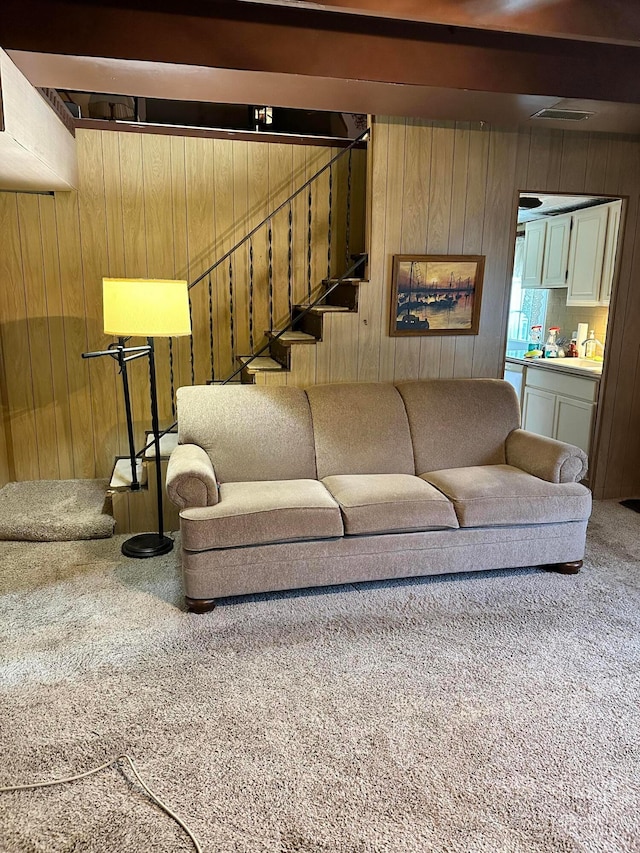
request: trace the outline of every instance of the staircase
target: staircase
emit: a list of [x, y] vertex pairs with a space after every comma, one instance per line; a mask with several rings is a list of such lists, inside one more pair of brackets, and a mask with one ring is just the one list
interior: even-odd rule
[[[226, 384], [239, 375], [241, 384], [256, 384], [268, 375], [271, 380], [275, 374], [292, 373], [292, 364], [296, 362], [292, 352], [301, 346], [308, 347], [323, 341], [324, 333], [324, 319], [332, 313], [353, 314], [357, 313], [359, 287], [366, 279], [342, 277], [338, 279], [327, 279], [322, 282], [323, 291], [314, 302], [301, 303], [293, 306], [291, 323], [280, 330], [275, 329], [265, 331], [266, 345], [261, 348], [265, 353], [237, 357], [239, 367], [232, 376], [218, 384]], [[366, 256], [358, 256], [355, 266], [361, 265]]]
[[[161, 409], [170, 410], [173, 422], [162, 432], [160, 462], [165, 463], [177, 441], [175, 414], [175, 385], [186, 384], [185, 365], [187, 358], [190, 384], [309, 384], [301, 352], [327, 339], [326, 318], [334, 314], [357, 314], [359, 289], [363, 282], [366, 257], [361, 251], [363, 234], [352, 234], [353, 204], [364, 204], [363, 199], [352, 200], [352, 171], [355, 151], [366, 146], [367, 130], [329, 161], [189, 285], [192, 337], [169, 341], [165, 365], [156, 349], [156, 369]], [[137, 455], [137, 484], [132, 485], [130, 457], [116, 459], [109, 489], [112, 493], [152, 489], [154, 477], [147, 477], [147, 467], [156, 463], [155, 450], [147, 432], [144, 445]], [[324, 267], [325, 276], [318, 275], [314, 286], [314, 276]], [[161, 384], [163, 376], [169, 380], [165, 389]]]

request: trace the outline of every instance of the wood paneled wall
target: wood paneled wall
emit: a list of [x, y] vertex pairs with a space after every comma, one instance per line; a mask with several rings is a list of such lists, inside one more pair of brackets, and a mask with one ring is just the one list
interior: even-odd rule
[[[0, 339], [4, 356], [2, 366], [3, 409], [9, 429], [4, 443], [10, 480], [108, 477], [115, 457], [128, 453], [121, 387], [115, 363], [109, 358], [82, 360], [82, 352], [105, 349], [112, 339], [102, 333], [102, 276], [195, 278], [332, 157], [341, 148], [92, 130], [77, 132], [79, 190], [49, 195], [0, 192]], [[217, 378], [227, 375], [234, 363], [230, 346], [228, 265], [211, 279], [214, 314], [214, 357]], [[267, 244], [264, 232], [254, 240], [254, 340], [259, 344], [268, 325]], [[329, 175], [327, 171], [313, 190], [313, 237], [325, 247], [311, 262], [314, 291], [326, 274]], [[294, 282], [296, 298], [303, 299], [307, 289], [307, 193], [303, 193], [295, 204], [294, 241]], [[236, 355], [249, 353], [247, 314], [248, 256], [235, 261]], [[274, 316], [281, 321], [287, 309], [287, 229], [278, 231], [274, 220]], [[149, 425], [148, 375], [143, 361], [129, 365], [138, 448]], [[346, 157], [334, 174], [333, 258], [344, 264], [344, 246], [339, 237], [345, 218]], [[167, 340], [156, 341], [161, 418], [166, 427], [172, 421]], [[194, 290], [194, 338], [209, 341], [208, 282]], [[175, 386], [191, 383], [188, 338], [173, 342]], [[352, 179], [354, 195], [363, 189], [366, 151], [355, 150]], [[363, 211], [352, 207], [352, 251], [363, 250]], [[211, 378], [210, 358], [204, 346], [196, 348], [196, 382]]]
[[[301, 381], [386, 380], [431, 377], [502, 377], [518, 192], [525, 190], [628, 197], [617, 283], [609, 317], [606, 361], [596, 428], [596, 440], [590, 463], [595, 497], [619, 497], [640, 494], [640, 252], [634, 251], [638, 240], [640, 187], [640, 138], [565, 131], [503, 129], [463, 122], [449, 123], [380, 117], [374, 121], [371, 176], [370, 282], [362, 286], [358, 317], [331, 317], [327, 343], [321, 344], [310, 370], [306, 352]], [[479, 335], [393, 338], [387, 334], [393, 254], [458, 253], [486, 255], [486, 263]], [[296, 370], [289, 381], [297, 381]]]
[[[477, 376], [498, 377], [502, 375], [518, 191], [554, 192], [627, 197], [618, 275], [609, 316], [606, 359], [598, 411], [594, 451], [590, 461], [595, 497], [614, 498], [640, 494], [640, 254], [635, 248], [640, 238], [638, 208], [640, 197], [640, 138], [570, 131], [501, 129], [466, 123], [433, 123], [409, 119], [379, 118], [374, 124], [370, 287], [364, 290], [358, 342], [359, 378], [406, 378], [428, 376]], [[478, 337], [390, 338], [386, 335], [393, 253], [463, 253], [487, 255], [480, 328]]]
[[[635, 252], [640, 194], [640, 146], [637, 138], [560, 131], [501, 129], [473, 124], [378, 118], [371, 148], [370, 281], [362, 285], [359, 314], [331, 317], [325, 341], [317, 347], [298, 347], [292, 375], [271, 380], [305, 385], [315, 382], [461, 376], [501, 376], [518, 191], [602, 194], [628, 197], [619, 278], [608, 327], [607, 356], [592, 466], [597, 497], [621, 497], [640, 493], [640, 332], [640, 252]], [[315, 149], [253, 149], [254, 144], [86, 131], [79, 133], [80, 191], [52, 197], [0, 194], [1, 336], [11, 478], [107, 475], [115, 453], [126, 450], [120, 388], [113, 363], [80, 361], [80, 352], [106, 346], [101, 331], [101, 276], [194, 276], [217, 251], [230, 245], [281, 191], [286, 195], [320, 153]], [[392, 258], [395, 253], [483, 253], [486, 263], [480, 327], [478, 336], [391, 338], [387, 335]], [[190, 381], [183, 342], [175, 346], [177, 381]], [[137, 393], [138, 429], [146, 422], [146, 381]], [[298, 248], [294, 265], [303, 270], [307, 260]], [[283, 280], [277, 276], [278, 301], [283, 299]], [[217, 311], [227, 311], [226, 296], [220, 296]], [[198, 382], [207, 375], [208, 364], [200, 364]], [[165, 421], [170, 415], [167, 398], [162, 402]], [[232, 191], [221, 176], [233, 174]]]

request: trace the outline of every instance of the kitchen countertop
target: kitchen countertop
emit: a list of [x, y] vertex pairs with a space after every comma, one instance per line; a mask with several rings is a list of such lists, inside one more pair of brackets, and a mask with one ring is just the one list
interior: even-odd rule
[[564, 358], [542, 359], [544, 358], [533, 359], [520, 357], [506, 356], [505, 361], [508, 363], [518, 364], [533, 368], [548, 369], [571, 374], [585, 376], [592, 378], [599, 379], [602, 372], [603, 363], [589, 359], [577, 358]]

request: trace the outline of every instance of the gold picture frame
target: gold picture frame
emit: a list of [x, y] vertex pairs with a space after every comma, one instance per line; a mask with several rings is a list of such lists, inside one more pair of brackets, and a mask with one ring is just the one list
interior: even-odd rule
[[478, 335], [485, 256], [479, 255], [394, 255], [393, 260], [392, 285], [389, 336], [456, 335]]

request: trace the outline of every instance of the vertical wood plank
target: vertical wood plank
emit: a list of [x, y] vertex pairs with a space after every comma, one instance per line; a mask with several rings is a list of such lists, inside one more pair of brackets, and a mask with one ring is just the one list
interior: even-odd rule
[[[426, 248], [427, 254], [446, 254], [448, 250], [453, 180], [453, 160], [455, 133], [455, 125], [451, 122], [445, 122], [433, 127], [431, 164], [430, 169], [429, 211], [427, 243]], [[453, 371], [442, 367], [443, 337], [427, 337], [421, 338], [420, 353], [420, 378], [439, 377], [444, 368], [446, 375]]]
[[40, 479], [59, 479], [59, 468], [56, 441], [56, 428], [53, 398], [53, 384], [51, 358], [51, 347], [47, 317], [47, 306], [45, 289], [39, 204], [37, 195], [18, 194], [17, 199], [23, 272], [25, 288], [25, 299], [27, 323], [27, 345], [31, 353], [32, 379], [38, 453], [38, 470]]
[[[106, 219], [104, 192], [104, 178], [101, 134], [96, 140], [88, 133], [79, 132], [75, 138], [78, 150], [79, 180], [78, 199], [81, 242], [82, 271], [84, 282], [88, 343], [91, 351], [105, 350], [110, 340], [103, 332], [102, 299], [102, 280], [108, 267]], [[118, 412], [114, 403], [116, 396], [116, 371], [114, 362], [107, 358], [96, 358], [87, 362], [90, 375], [95, 442], [96, 475], [103, 478], [110, 475], [118, 447]]]
[[293, 345], [291, 355], [291, 372], [288, 384], [298, 387], [305, 388], [316, 383], [316, 367], [317, 345], [308, 345]]
[[[214, 245], [213, 151], [212, 140], [195, 138], [185, 139], [186, 190], [188, 225], [189, 278], [192, 282], [211, 265]], [[211, 378], [211, 355], [209, 341], [209, 311], [208, 280], [204, 279], [191, 289], [192, 313], [192, 327], [194, 346], [195, 376], [196, 384], [201, 384]]]
[[[402, 233], [399, 251], [402, 254], [419, 254], [423, 253], [427, 238], [428, 225], [431, 143], [431, 128], [421, 120], [407, 119], [405, 132], [404, 169], [405, 175], [402, 217]], [[394, 374], [395, 379], [418, 379], [420, 372], [420, 338], [396, 338]]]
[[379, 347], [378, 342], [387, 329], [387, 317], [383, 318], [385, 278], [384, 273], [385, 258], [384, 249], [384, 233], [386, 225], [386, 201], [388, 170], [389, 125], [385, 120], [373, 121], [371, 140], [369, 144], [369, 156], [373, 158], [371, 193], [371, 242], [369, 256], [369, 284], [360, 288], [359, 305], [360, 330], [359, 341], [358, 379], [362, 381], [377, 381], [379, 377]]
[[[463, 250], [466, 204], [467, 178], [469, 167], [470, 125], [465, 122], [456, 122], [455, 129], [452, 174], [451, 212], [450, 217], [448, 250], [449, 254], [461, 254]], [[459, 345], [463, 353], [466, 353], [466, 344], [460, 343], [470, 336], [460, 335], [450, 335], [442, 338], [440, 378], [453, 378], [456, 374], [456, 355]]]
[[502, 377], [504, 361], [504, 344], [511, 278], [508, 266], [515, 234], [515, 223], [512, 218], [513, 192], [518, 142], [518, 132], [507, 130], [492, 130], [490, 139], [482, 255], [486, 256], [480, 327], [480, 332], [474, 349], [473, 376]]
[[82, 265], [80, 224], [77, 193], [73, 192], [56, 194], [56, 236], [62, 286], [62, 303], [64, 315], [64, 344], [68, 374], [69, 397], [71, 420], [71, 449], [74, 477], [82, 479], [95, 477], [95, 435], [91, 380], [89, 365], [81, 358], [81, 354], [90, 350], [87, 329], [85, 289]]
[[3, 360], [3, 383], [10, 415], [7, 437], [9, 444], [8, 455], [12, 462], [13, 476], [18, 480], [39, 478], [39, 468], [31, 357], [29, 346], [27, 313], [23, 272], [17, 198], [17, 194], [1, 192], [0, 197], [0, 233], [4, 248], [0, 255], [0, 275], [3, 285], [0, 290], [1, 325]]
[[[211, 263], [221, 257], [234, 246], [235, 236], [233, 192], [233, 144], [231, 140], [215, 139], [214, 145], [215, 225], [215, 257], [211, 256]], [[231, 350], [231, 303], [229, 291], [229, 260], [222, 262], [216, 270], [213, 284], [214, 290], [214, 334], [218, 379], [225, 379], [233, 370], [233, 356]], [[236, 259], [233, 255], [231, 260], [232, 266]]]
[[[268, 249], [266, 228], [263, 227], [253, 238], [254, 287], [253, 292], [254, 320], [253, 324], [254, 350], [258, 348], [264, 340], [264, 331], [269, 327], [268, 270]], [[253, 226], [257, 225], [270, 213], [269, 184], [269, 160], [268, 147], [261, 142], [250, 142], [248, 150], [248, 195], [250, 219]]]
[[585, 184], [587, 173], [587, 165], [589, 142], [589, 134], [575, 133], [564, 131], [563, 146], [560, 174], [560, 183], [565, 193], [575, 192], [580, 193], [585, 191]]
[[356, 381], [358, 373], [358, 342], [359, 322], [358, 317], [347, 313], [333, 315], [331, 325], [331, 334], [329, 345], [331, 349], [330, 362], [330, 381], [334, 382], [349, 381]]
[[[248, 245], [246, 245], [235, 253], [233, 261], [235, 317], [235, 355], [249, 354], [249, 258]], [[233, 189], [234, 221], [235, 225], [234, 243], [239, 242], [248, 231], [248, 142], [240, 142], [234, 144], [233, 155], [234, 185]], [[234, 364], [234, 370], [238, 365]]]
[[65, 346], [65, 323], [58, 251], [55, 198], [48, 196], [39, 196], [39, 201], [42, 243], [44, 282], [46, 293], [46, 306], [49, 335], [52, 377], [52, 402], [55, 421], [58, 464], [58, 476], [62, 479], [74, 478], [74, 469], [72, 446], [71, 413], [69, 403], [68, 367]]
[[[398, 254], [401, 245], [403, 221], [402, 215], [405, 174], [404, 165], [406, 127], [405, 119], [392, 118], [389, 122], [388, 156], [387, 167], [388, 172], [384, 240], [384, 268], [382, 272], [384, 285], [383, 305], [384, 319], [389, 323], [391, 303], [390, 295], [393, 263], [393, 255]], [[390, 337], [386, 331], [381, 337], [379, 351], [380, 379], [390, 381], [394, 379], [395, 372], [396, 338]]]
[[[171, 178], [171, 196], [173, 232], [174, 260], [174, 277], [189, 281], [187, 207], [186, 196], [185, 139], [171, 135], [170, 140]], [[174, 358], [174, 384], [176, 389], [184, 385], [191, 384], [190, 361], [190, 339], [187, 335], [174, 340], [173, 346]]]

